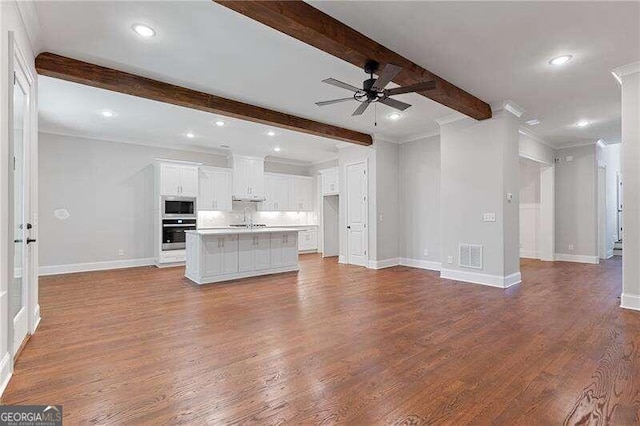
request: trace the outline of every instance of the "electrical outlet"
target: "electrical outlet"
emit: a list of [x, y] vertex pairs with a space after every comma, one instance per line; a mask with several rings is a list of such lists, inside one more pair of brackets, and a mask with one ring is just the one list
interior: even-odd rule
[[448, 264], [453, 264], [453, 256], [448, 256]]
[[383, 214], [380, 214], [379, 217], [379, 221], [382, 222], [383, 222], [384, 219]]
[[429, 253], [428, 249], [424, 249], [423, 252], [423, 254], [425, 257], [429, 255]]
[[568, 244], [568, 249], [569, 251], [573, 251], [574, 249], [574, 245], [570, 244], [569, 246]]
[[572, 156], [567, 156], [565, 159], [566, 162], [572, 162], [574, 159], [574, 157]]
[[496, 220], [496, 214], [494, 213], [484, 213], [483, 216], [483, 221], [486, 222], [495, 222]]
[[119, 249], [118, 251], [118, 255], [120, 256], [124, 256], [125, 254], [125, 253], [124, 249]]

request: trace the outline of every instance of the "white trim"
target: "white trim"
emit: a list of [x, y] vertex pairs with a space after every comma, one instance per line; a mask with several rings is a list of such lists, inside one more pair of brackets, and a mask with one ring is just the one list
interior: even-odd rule
[[39, 276], [50, 275], [64, 274], [80, 272], [95, 271], [127, 268], [145, 266], [150, 266], [155, 264], [155, 258], [144, 258], [140, 259], [133, 259], [84, 263], [60, 265], [44, 266], [39, 267]]
[[[312, 162], [310, 161], [291, 159], [280, 157], [275, 156], [267, 155], [264, 160], [266, 163], [283, 164], [297, 166], [308, 167], [312, 166]], [[335, 159], [329, 159], [328, 161], [332, 161]]]
[[373, 140], [374, 145], [377, 142], [383, 142], [395, 144], [399, 144], [400, 142], [397, 140], [395, 140], [387, 139], [381, 136], [378, 136], [374, 135]]
[[640, 60], [632, 63], [615, 68], [612, 73], [621, 85], [622, 83], [622, 77], [632, 74], [640, 72]]
[[540, 257], [539, 253], [536, 251], [526, 250], [521, 248], [520, 251], [520, 258], [537, 259], [541, 258]]
[[501, 288], [507, 288], [517, 284], [521, 283], [521, 273], [519, 272], [505, 276], [492, 275], [473, 272], [464, 271], [449, 269], [441, 269], [441, 278], [484, 285]]
[[401, 144], [413, 142], [441, 135], [439, 130], [437, 131], [424, 133], [422, 134], [417, 134], [406, 138], [399, 141], [398, 144]]
[[509, 112], [518, 118], [522, 117], [526, 110], [522, 107], [514, 102], [509, 100], [505, 100], [500, 102], [494, 103], [491, 107], [493, 113], [504, 110]]
[[34, 334], [38, 327], [41, 321], [40, 309], [40, 305], [38, 304], [37, 304], [34, 310], [34, 314], [33, 329], [31, 330], [31, 334]]
[[346, 264], [346, 257], [343, 255], [339, 255], [338, 258], [338, 263], [342, 264]]
[[640, 311], [640, 296], [636, 295], [628, 294], [623, 293], [621, 296], [621, 305], [620, 305], [622, 308], [636, 310]]
[[441, 262], [430, 261], [417, 259], [404, 258], [400, 258], [400, 265], [410, 267], [434, 271], [441, 271]]
[[573, 254], [555, 253], [555, 261], [561, 261], [581, 263], [598, 264], [599, 260], [598, 256], [578, 255]]
[[613, 257], [614, 255], [614, 249], [612, 248], [607, 251], [607, 259], [609, 259]]
[[469, 118], [465, 115], [459, 112], [454, 112], [454, 113], [441, 118], [435, 118], [434, 121], [440, 126], [441, 126], [458, 121], [464, 119], [465, 119]]
[[532, 130], [527, 128], [521, 127], [519, 129], [519, 133], [547, 147], [554, 150], [558, 148], [544, 139]]
[[10, 361], [11, 357], [9, 352], [5, 352], [4, 356], [0, 362], [0, 396], [3, 394], [9, 382], [12, 375], [11, 367], [11, 363]]
[[572, 148], [583, 147], [594, 145], [596, 145], [597, 141], [593, 141], [591, 142], [586, 142], [570, 143], [563, 145], [558, 146], [554, 149], [557, 150], [568, 149]]
[[283, 267], [260, 270], [254, 270], [243, 272], [239, 272], [228, 274], [209, 276], [200, 277], [195, 274], [193, 274], [186, 272], [184, 276], [197, 285], [202, 285], [228, 281], [240, 279], [290, 272], [299, 272], [299, 267], [297, 263], [296, 265]]
[[398, 258], [391, 258], [393, 259], [378, 260], [380, 261], [373, 260], [369, 260], [368, 262], [368, 266], [367, 267], [371, 269], [382, 269], [400, 265], [400, 259]]

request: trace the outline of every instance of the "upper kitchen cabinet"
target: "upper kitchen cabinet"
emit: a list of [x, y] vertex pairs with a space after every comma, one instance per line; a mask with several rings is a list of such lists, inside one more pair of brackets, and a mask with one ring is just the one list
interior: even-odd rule
[[197, 197], [198, 193], [198, 165], [178, 162], [163, 162], [158, 163], [158, 173], [159, 191], [161, 196], [174, 196]]
[[300, 176], [291, 176], [290, 179], [290, 191], [289, 189], [290, 199], [289, 210], [296, 211], [314, 211], [314, 191], [313, 178]]
[[229, 169], [209, 167], [200, 167], [199, 174], [199, 194], [197, 206], [198, 210], [232, 211], [232, 171]]
[[321, 185], [322, 189], [322, 195], [334, 195], [338, 194], [339, 190], [339, 177], [338, 168], [333, 168], [320, 171], [321, 175], [322, 183]]
[[237, 156], [231, 157], [231, 164], [233, 171], [233, 200], [258, 201], [264, 198], [265, 191], [264, 174], [264, 159], [251, 157]]
[[264, 211], [278, 211], [289, 210], [290, 206], [289, 198], [289, 180], [287, 176], [275, 174], [265, 174], [265, 200], [260, 204], [260, 209]]

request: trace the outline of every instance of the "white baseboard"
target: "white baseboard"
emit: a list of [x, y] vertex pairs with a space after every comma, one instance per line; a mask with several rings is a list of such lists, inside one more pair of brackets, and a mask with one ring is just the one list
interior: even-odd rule
[[640, 311], [640, 296], [636, 295], [628, 294], [623, 293], [621, 296], [621, 307], [624, 308], [629, 309], [636, 310]]
[[598, 264], [599, 260], [598, 256], [576, 255], [572, 254], [556, 253], [555, 256], [555, 260], [558, 261], [574, 262], [579, 263]]
[[142, 259], [132, 259], [86, 263], [46, 266], [41, 266], [38, 271], [40, 276], [49, 275], [64, 274], [80, 272], [95, 271], [126, 268], [155, 265], [155, 258], [144, 258]]
[[614, 255], [614, 251], [615, 250], [611, 249], [607, 251], [607, 259], [609, 259], [613, 257]]
[[369, 260], [368, 264], [368, 268], [373, 269], [382, 269], [400, 265], [400, 259], [398, 258], [391, 258], [393, 259], [388, 259], [376, 261], [374, 260]]
[[441, 269], [441, 278], [450, 279], [452, 280], [484, 285], [501, 288], [507, 288], [520, 283], [521, 281], [521, 276], [520, 272], [515, 273], [507, 276], [501, 276], [465, 271], [446, 269]]
[[34, 334], [38, 327], [41, 321], [40, 310], [40, 306], [41, 305], [37, 304], [34, 310], [33, 317], [33, 327], [30, 334]]
[[339, 255], [338, 258], [338, 263], [345, 264], [346, 264], [346, 259], [344, 255]]
[[9, 382], [12, 375], [10, 359], [12, 358], [9, 352], [6, 352], [0, 361], [0, 395], [1, 397], [6, 388]]
[[441, 271], [441, 263], [439, 262], [423, 260], [415, 259], [404, 258], [400, 258], [400, 265], [405, 266], [423, 269], [435, 271]]
[[540, 257], [539, 253], [535, 251], [520, 249], [520, 258], [537, 259], [541, 258]]

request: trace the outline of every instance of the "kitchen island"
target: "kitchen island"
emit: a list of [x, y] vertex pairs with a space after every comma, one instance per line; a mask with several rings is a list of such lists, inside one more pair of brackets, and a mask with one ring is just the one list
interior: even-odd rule
[[211, 229], [186, 231], [186, 265], [185, 276], [197, 284], [205, 284], [263, 275], [295, 271], [299, 271], [298, 256], [298, 228], [244, 228], [242, 229]]

